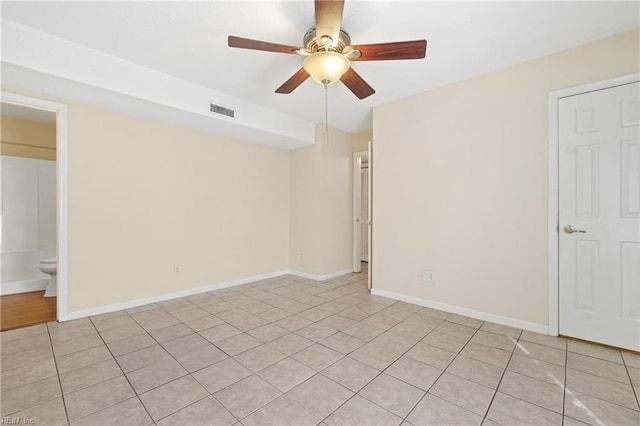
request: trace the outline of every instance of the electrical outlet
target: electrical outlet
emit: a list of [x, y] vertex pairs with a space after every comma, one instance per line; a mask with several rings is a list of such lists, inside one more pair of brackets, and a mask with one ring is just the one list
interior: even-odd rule
[[418, 280], [421, 282], [435, 282], [435, 275], [434, 271], [428, 270], [423, 270], [418, 272]]
[[304, 253], [301, 252], [300, 255], [300, 259], [304, 259], [305, 256]]
[[179, 265], [175, 265], [174, 268], [175, 273], [180, 273], [181, 271], [181, 267]]

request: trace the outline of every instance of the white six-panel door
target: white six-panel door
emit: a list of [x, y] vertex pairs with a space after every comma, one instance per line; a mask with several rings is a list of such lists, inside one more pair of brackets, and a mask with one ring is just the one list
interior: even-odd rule
[[559, 332], [564, 335], [640, 351], [640, 105], [639, 101], [640, 83], [634, 83], [564, 98], [559, 102]]

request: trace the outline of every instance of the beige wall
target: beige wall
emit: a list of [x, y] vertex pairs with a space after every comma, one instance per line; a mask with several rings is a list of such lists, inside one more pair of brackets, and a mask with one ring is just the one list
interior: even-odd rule
[[[547, 105], [549, 92], [639, 71], [640, 32], [635, 30], [609, 38], [487, 74], [374, 108], [375, 155], [374, 159], [373, 280], [374, 288], [543, 325], [548, 324], [547, 257]], [[418, 273], [425, 270], [435, 271], [435, 283], [419, 282]]]
[[2, 116], [0, 119], [0, 155], [13, 156], [49, 160], [56, 160], [56, 130], [55, 125], [10, 117]]
[[290, 150], [290, 268], [295, 271], [305, 272], [311, 274], [319, 274], [319, 232], [318, 219], [320, 206], [321, 158], [321, 147], [319, 143], [312, 146]]
[[291, 204], [290, 245], [291, 251], [290, 266], [292, 270], [314, 275], [321, 276], [352, 269], [352, 171], [353, 135], [331, 127], [327, 143], [324, 125], [316, 125], [316, 145], [291, 151], [291, 179], [290, 196]]
[[352, 269], [353, 219], [353, 186], [352, 182], [353, 154], [353, 135], [333, 128], [329, 136], [329, 142], [325, 140], [324, 130], [319, 135], [319, 129], [324, 126], [317, 126], [316, 131], [316, 144], [321, 144], [322, 158], [321, 191], [319, 215], [320, 257], [320, 274], [328, 274]]
[[324, 126], [316, 127], [317, 145], [293, 151], [281, 150], [170, 125], [157, 121], [57, 99], [3, 86], [4, 91], [60, 102], [68, 106], [68, 223], [69, 265], [68, 292], [70, 313], [199, 287], [211, 284], [291, 269], [319, 276], [351, 269], [352, 211], [351, 165], [354, 135], [331, 128], [329, 145], [325, 143]]
[[368, 142], [373, 140], [373, 130], [367, 130], [353, 134], [353, 152], [363, 152], [368, 150]]
[[[69, 214], [69, 312], [179, 291], [224, 281], [249, 277], [289, 269], [289, 152], [187, 129], [148, 119], [130, 116], [83, 105], [69, 104], [68, 210]], [[179, 266], [181, 271], [176, 273], [174, 267]]]

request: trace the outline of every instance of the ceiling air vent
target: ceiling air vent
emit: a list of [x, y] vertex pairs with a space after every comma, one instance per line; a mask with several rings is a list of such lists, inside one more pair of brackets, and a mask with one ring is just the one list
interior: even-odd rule
[[211, 103], [210, 106], [210, 111], [219, 114], [234, 118], [235, 111], [232, 109], [218, 105]]

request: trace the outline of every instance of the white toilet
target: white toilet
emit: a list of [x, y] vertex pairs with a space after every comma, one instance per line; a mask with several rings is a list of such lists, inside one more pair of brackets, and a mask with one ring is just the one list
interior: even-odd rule
[[45, 291], [44, 297], [52, 297], [57, 296], [57, 258], [47, 258], [41, 260], [39, 266], [40, 271], [51, 276], [49, 283]]

